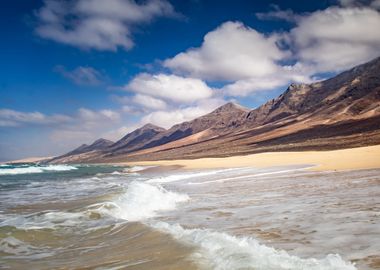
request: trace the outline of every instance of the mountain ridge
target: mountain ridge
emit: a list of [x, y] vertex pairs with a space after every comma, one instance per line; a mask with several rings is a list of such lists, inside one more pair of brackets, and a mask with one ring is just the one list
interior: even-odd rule
[[[292, 84], [279, 96], [252, 110], [235, 103], [229, 102], [209, 113], [200, 117], [176, 125], [166, 130], [156, 126], [149, 124], [128, 134], [115, 143], [128, 141], [127, 145], [120, 143], [117, 151], [115, 146], [97, 150], [95, 155], [78, 160], [85, 162], [132, 160], [188, 158], [249, 153], [257, 151], [276, 151], [276, 149], [305, 149], [323, 147], [327, 147], [322, 138], [329, 142], [330, 148], [339, 147], [345, 143], [334, 142], [333, 138], [338, 137], [353, 145], [364, 145], [380, 143], [380, 126], [376, 119], [380, 116], [380, 57], [371, 61], [348, 70], [326, 80], [309, 84]], [[361, 143], [357, 137], [361, 132], [366, 139]], [[131, 146], [130, 143], [132, 137], [136, 140]], [[358, 128], [350, 127], [350, 123]], [[291, 147], [295, 142], [297, 146]], [[153, 134], [148, 132], [154, 130]]]

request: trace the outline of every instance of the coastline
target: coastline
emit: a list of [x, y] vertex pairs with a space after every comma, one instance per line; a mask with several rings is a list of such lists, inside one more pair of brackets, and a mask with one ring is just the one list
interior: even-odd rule
[[373, 169], [380, 168], [380, 145], [366, 147], [352, 148], [328, 151], [311, 151], [289, 152], [271, 152], [239, 156], [192, 159], [186, 160], [167, 160], [151, 161], [125, 162], [112, 163], [116, 165], [139, 166], [180, 166], [186, 169], [206, 169], [225, 168], [248, 167], [253, 167], [262, 168], [275, 166], [298, 165], [305, 164], [316, 165], [309, 170], [320, 171], [327, 171], [340, 170], [338, 171], [350, 170]]
[[46, 157], [30, 157], [16, 160], [12, 160], [3, 162], [0, 162], [0, 164], [2, 163], [11, 164], [28, 163], [34, 163], [41, 162], [54, 158], [54, 156], [50, 156]]

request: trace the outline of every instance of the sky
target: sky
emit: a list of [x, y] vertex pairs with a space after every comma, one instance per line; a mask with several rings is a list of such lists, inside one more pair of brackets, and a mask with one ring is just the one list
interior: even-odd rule
[[62, 154], [84, 143], [90, 143], [99, 138], [116, 140], [148, 122], [167, 128], [175, 124], [201, 116], [230, 101], [236, 102], [250, 108], [255, 108], [285, 91], [290, 83], [309, 83], [327, 78], [380, 55], [380, 0], [342, 0], [276, 1], [244, 0], [224, 1], [180, 0], [73, 0], [61, 1], [14, 0], [2, 2], [0, 21], [1, 36], [0, 52], [0, 161], [33, 156], [50, 156]]

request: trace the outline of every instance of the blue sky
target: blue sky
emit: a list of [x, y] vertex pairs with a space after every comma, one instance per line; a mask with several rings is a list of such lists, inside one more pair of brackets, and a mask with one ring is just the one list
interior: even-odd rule
[[14, 0], [2, 5], [0, 21], [2, 37], [0, 45], [0, 161], [30, 156], [44, 156], [60, 154], [101, 137], [116, 140], [136, 128], [149, 122], [165, 127], [200, 116], [229, 101], [235, 101], [253, 109], [284, 91], [290, 83], [308, 83], [325, 78], [378, 56], [380, 47], [380, 0], [300, 1], [190, 1], [148, 0], [144, 1], [122, 0], [32, 1]]

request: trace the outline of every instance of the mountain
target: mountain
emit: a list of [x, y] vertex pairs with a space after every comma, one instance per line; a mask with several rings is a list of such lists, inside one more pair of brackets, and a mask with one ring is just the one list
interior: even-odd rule
[[118, 141], [109, 147], [109, 151], [113, 154], [124, 153], [130, 152], [134, 150], [142, 147], [153, 138], [158, 134], [165, 132], [165, 129], [151, 124], [147, 124], [142, 127], [128, 134]]
[[307, 113], [318, 114], [318, 117], [339, 119], [339, 115], [347, 117], [348, 115], [353, 116], [362, 114], [378, 107], [379, 103], [380, 67], [380, 57], [368, 63], [357, 67], [356, 67], [333, 78], [324, 81], [311, 84], [293, 84], [281, 95], [277, 98], [268, 102], [256, 110], [251, 111], [248, 117], [249, 121], [258, 124], [264, 124], [288, 117]]
[[84, 153], [97, 150], [101, 150], [105, 149], [114, 144], [115, 143], [111, 141], [106, 139], [100, 138], [89, 145], [85, 144], [82, 145], [70, 152], [65, 155], [71, 155]]
[[126, 135], [122, 138], [116, 142], [108, 141], [110, 140], [100, 139], [96, 140], [93, 144], [90, 145], [84, 144], [77, 148], [72, 151], [57, 157], [50, 161], [56, 163], [80, 162], [102, 157], [108, 157], [127, 153], [142, 147], [154, 137], [158, 134], [166, 130], [162, 128], [151, 124], [147, 124], [142, 127]]
[[235, 103], [227, 103], [210, 113], [190, 121], [176, 125], [167, 130], [151, 125], [147, 125], [127, 135], [117, 142], [105, 148], [96, 150], [93, 155], [79, 156], [74, 151], [84, 151], [80, 147], [68, 154], [82, 162], [103, 162], [189, 158], [196, 158], [210, 156], [223, 156], [272, 151], [316, 150], [335, 149], [376, 144], [380, 143], [380, 58], [344, 72], [330, 79], [310, 84], [291, 84], [284, 93], [253, 110], [245, 108]]
[[198, 133], [203, 132], [201, 135], [204, 139], [223, 134], [233, 130], [237, 126], [243, 122], [249, 110], [237, 104], [231, 102], [222, 106], [210, 113], [190, 121], [179, 124], [160, 134], [142, 148], [143, 149], [159, 146], [164, 144], [190, 136]]
[[63, 162], [72, 161], [76, 160], [70, 158], [78, 156], [84, 156], [83, 154], [99, 151], [106, 149], [115, 143], [111, 141], [106, 139], [100, 138], [89, 145], [85, 144], [83, 144], [77, 148], [63, 155], [53, 158], [50, 162], [56, 163]]

